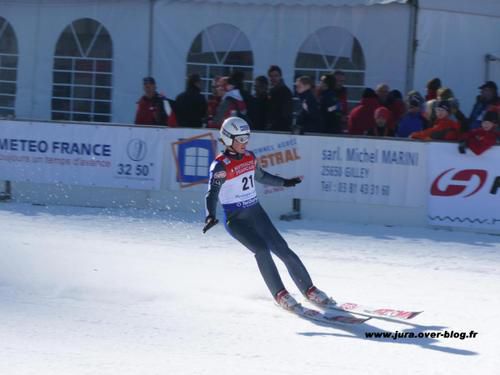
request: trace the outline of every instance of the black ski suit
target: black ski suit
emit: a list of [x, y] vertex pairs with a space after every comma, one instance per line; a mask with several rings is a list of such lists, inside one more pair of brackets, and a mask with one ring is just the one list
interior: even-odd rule
[[[252, 187], [254, 180], [267, 185], [284, 186], [285, 179], [268, 173], [261, 169], [253, 153], [237, 154], [227, 151], [217, 157], [211, 165], [208, 192], [206, 196], [206, 215], [215, 218], [217, 202], [220, 194], [225, 195], [224, 190], [228, 184], [228, 189], [240, 189], [232, 195], [233, 201], [228, 203], [221, 200], [225, 214], [225, 225], [228, 232], [237, 240], [254, 253], [260, 271], [273, 297], [280, 291], [285, 289], [272, 256], [271, 251], [283, 261], [296, 285], [304, 295], [313, 284], [307, 271], [300, 259], [289, 247], [257, 200], [255, 193], [249, 195], [244, 192]], [[245, 171], [239, 175], [238, 171]]]

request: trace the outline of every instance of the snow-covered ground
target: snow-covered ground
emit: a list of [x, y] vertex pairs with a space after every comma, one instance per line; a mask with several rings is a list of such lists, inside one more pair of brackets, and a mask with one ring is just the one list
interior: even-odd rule
[[[301, 319], [276, 307], [260, 277], [252, 255], [228, 235], [221, 224], [202, 236], [202, 215], [125, 209], [114, 210], [35, 206], [7, 203], [0, 206], [0, 375], [64, 375], [89, 374], [96, 375], [215, 374], [219, 375], [334, 374], [454, 374], [498, 374], [500, 368], [498, 319], [500, 310], [500, 236], [427, 229], [353, 225], [313, 221], [277, 222], [277, 226], [308, 268], [316, 284], [338, 299], [381, 306], [426, 310], [421, 316], [403, 323], [374, 319], [358, 327], [324, 327]], [[478, 331], [476, 339], [367, 339], [365, 331], [436, 332], [445, 330], [459, 332]], [[298, 298], [297, 290], [280, 264], [285, 283]]]

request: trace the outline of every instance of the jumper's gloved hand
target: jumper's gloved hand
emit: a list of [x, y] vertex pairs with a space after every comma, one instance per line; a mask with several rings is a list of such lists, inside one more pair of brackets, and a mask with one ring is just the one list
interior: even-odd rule
[[302, 180], [298, 177], [296, 177], [289, 179], [285, 179], [284, 184], [283, 186], [288, 187], [292, 187], [300, 183], [301, 183]]
[[202, 231], [205, 233], [214, 226], [218, 223], [218, 220], [214, 217], [210, 215], [206, 217], [205, 221], [205, 225]]
[[465, 154], [466, 152], [466, 143], [467, 142], [463, 141], [459, 143], [458, 149], [461, 154]]

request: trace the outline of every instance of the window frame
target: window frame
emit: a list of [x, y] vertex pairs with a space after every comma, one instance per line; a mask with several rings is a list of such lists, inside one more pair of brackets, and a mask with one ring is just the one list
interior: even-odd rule
[[[55, 51], [59, 49], [64, 34], [69, 28], [76, 44], [79, 56], [61, 55], [54, 53], [52, 75], [51, 116], [52, 120], [87, 122], [112, 122], [113, 72], [113, 42], [110, 34], [103, 24], [91, 18], [81, 18], [74, 21], [63, 29], [56, 43]], [[85, 51], [74, 26], [78, 22], [92, 22], [96, 28], [91, 41]], [[90, 55], [99, 37], [109, 37], [109, 57], [94, 57]], [[109, 77], [109, 85], [96, 84], [97, 78]], [[90, 96], [77, 96], [78, 89], [90, 89]], [[69, 104], [69, 108], [57, 107], [54, 102], [66, 100]], [[108, 105], [108, 111], [96, 111], [96, 106], [102, 103]], [[69, 80], [65, 81], [56, 79], [57, 74], [69, 74]], [[84, 75], [89, 75], [90, 81], [82, 83], [77, 80]], [[105, 98], [99, 98], [98, 90], [107, 90], [108, 93]], [[82, 62], [92, 63], [90, 69], [81, 69]], [[90, 103], [90, 110], [78, 109], [78, 105], [83, 107], [85, 103]], [[56, 90], [69, 90], [68, 95], [62, 95]], [[105, 66], [109, 69], [101, 69]]]
[[[294, 65], [294, 79], [298, 78], [304, 72], [312, 78], [317, 83], [319, 82], [322, 75], [334, 72], [335, 71], [342, 71], [346, 77], [346, 82], [344, 86], [347, 88], [348, 94], [348, 101], [349, 107], [353, 107], [354, 105], [358, 104], [361, 98], [361, 91], [365, 88], [366, 72], [366, 58], [360, 41], [348, 30], [344, 28], [336, 26], [328, 26], [320, 28], [308, 35], [299, 48], [296, 57]], [[324, 32], [333, 33], [340, 29], [344, 33], [348, 33], [353, 39], [353, 49], [356, 43], [360, 50], [362, 62], [362, 69], [347, 69], [343, 67], [336, 67], [340, 60], [340, 56], [326, 55], [323, 48], [319, 34]], [[324, 64], [322, 67], [299, 67], [297, 64], [299, 58], [299, 54], [306, 53], [301, 51], [309, 40], [314, 36], [319, 47], [316, 55], [320, 56]], [[349, 83], [349, 75], [352, 74], [361, 75], [362, 84]], [[327, 62], [329, 57], [334, 57], [331, 63]]]
[[[190, 75], [190, 67], [195, 67], [202, 81], [202, 88], [201, 93], [208, 98], [212, 97], [213, 93], [213, 89], [212, 85], [214, 77], [229, 75], [234, 71], [239, 71], [248, 72], [251, 78], [244, 80], [245, 89], [251, 91], [253, 86], [254, 70], [254, 54], [249, 39], [243, 31], [236, 26], [228, 23], [218, 23], [207, 27], [197, 34], [190, 46], [186, 60], [186, 76]], [[216, 51], [213, 39], [216, 34], [209, 31], [220, 25], [228, 26], [236, 31], [231, 41], [228, 45], [229, 47], [220, 58], [218, 54], [222, 51]], [[190, 56], [196, 43], [197, 39], [204, 36], [207, 38], [208, 44], [210, 48], [210, 52], [214, 58], [215, 63], [209, 63], [190, 61]], [[236, 51], [232, 49], [241, 36], [243, 37], [245, 44], [247, 44], [249, 49], [244, 52], [250, 52], [251, 61], [251, 65], [243, 64], [225, 63], [231, 53]], [[228, 73], [222, 75], [213, 73], [214, 69], [218, 71], [223, 70]]]
[[[3, 38], [7, 30], [11, 31], [13, 38], [13, 45], [12, 49], [5, 52], [0, 51], [0, 90], [2, 90], [3, 85], [13, 85], [13, 90], [0, 91], [0, 99], [1, 97], [0, 106], [0, 117], [15, 117], [16, 102], [17, 96], [18, 65], [19, 61], [19, 50], [17, 36], [11, 23], [5, 18], [0, 16], [0, 22], [3, 22], [0, 31], [0, 40]], [[10, 66], [4, 66], [3, 62], [5, 58], [14, 58], [15, 60], [14, 67]], [[7, 72], [13, 72], [14, 80], [4, 79], [3, 76]], [[4, 100], [10, 101], [9, 98], [12, 98], [11, 105], [3, 105], [2, 101]]]

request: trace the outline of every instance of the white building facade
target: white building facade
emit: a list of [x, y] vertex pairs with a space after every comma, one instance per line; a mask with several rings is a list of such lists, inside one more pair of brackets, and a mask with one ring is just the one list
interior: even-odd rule
[[415, 88], [423, 91], [428, 80], [436, 76], [455, 91], [466, 113], [470, 110], [477, 88], [485, 79], [500, 79], [500, 44], [496, 35], [500, 35], [500, 2], [489, 0], [470, 1], [386, 0], [207, 0], [203, 1], [193, 0], [44, 0], [0, 0], [0, 114], [30, 119], [130, 123], [134, 120], [135, 104], [142, 93], [142, 77], [151, 75], [156, 78], [159, 90], [173, 98], [184, 89], [185, 78], [189, 73], [198, 72], [205, 81], [204, 92], [210, 94], [212, 77], [227, 74], [234, 70], [242, 70], [249, 85], [257, 75], [266, 75], [269, 66], [274, 63], [282, 68], [285, 81], [290, 87], [297, 75], [308, 74], [317, 80], [322, 73], [338, 69], [346, 71], [351, 103], [357, 102], [364, 87], [372, 87], [382, 82], [403, 92]]

